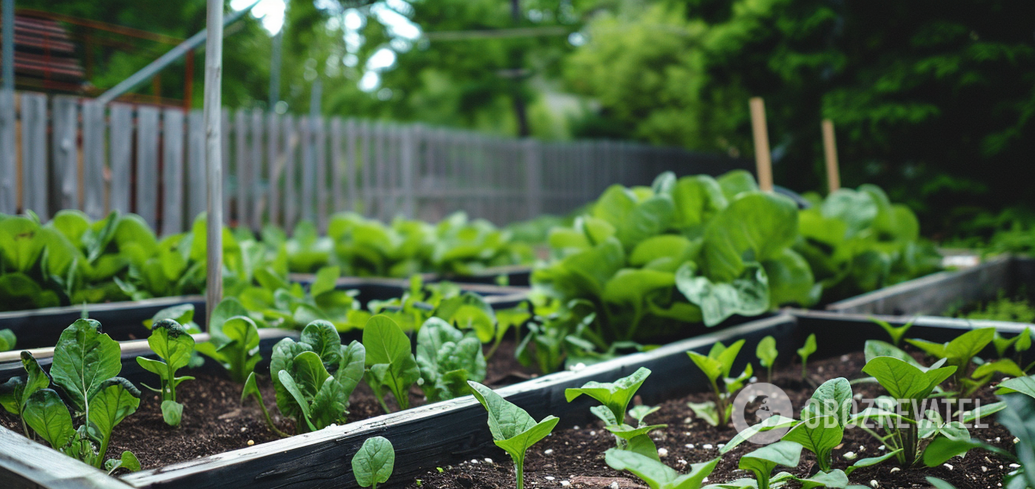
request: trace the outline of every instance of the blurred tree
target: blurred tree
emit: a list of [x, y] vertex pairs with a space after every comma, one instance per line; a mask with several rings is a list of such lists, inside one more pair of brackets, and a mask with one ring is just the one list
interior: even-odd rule
[[747, 98], [758, 95], [766, 100], [777, 182], [802, 190], [822, 187], [820, 119], [831, 117], [837, 126], [844, 184], [853, 185], [869, 181], [891, 188], [893, 198], [908, 202], [921, 212], [928, 224], [948, 225], [935, 219], [934, 213], [967, 197], [976, 206], [991, 206], [1034, 194], [1025, 191], [1035, 172], [1023, 142], [1035, 138], [1035, 46], [1030, 19], [1035, 18], [1035, 3], [1000, 0], [967, 0], [895, 2], [847, 2], [840, 0], [661, 0], [644, 2], [641, 10], [614, 8], [596, 15], [586, 29], [588, 44], [573, 53], [565, 71], [570, 88], [599, 102], [599, 109], [576, 124], [582, 135], [621, 134], [649, 141], [745, 155], [752, 152]]

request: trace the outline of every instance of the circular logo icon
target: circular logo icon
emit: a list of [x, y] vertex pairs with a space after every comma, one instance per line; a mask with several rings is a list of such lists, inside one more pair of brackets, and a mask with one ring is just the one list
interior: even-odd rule
[[[766, 383], [753, 383], [742, 389], [733, 402], [732, 419], [735, 428], [738, 432], [742, 432], [752, 426], [765, 421], [773, 416], [778, 415], [788, 418], [793, 416], [793, 407], [790, 399], [782, 389], [772, 384]], [[790, 427], [782, 427], [757, 433], [747, 439], [751, 442], [757, 444], [764, 445], [779, 441]], [[749, 407], [757, 406], [757, 410], [749, 413]]]

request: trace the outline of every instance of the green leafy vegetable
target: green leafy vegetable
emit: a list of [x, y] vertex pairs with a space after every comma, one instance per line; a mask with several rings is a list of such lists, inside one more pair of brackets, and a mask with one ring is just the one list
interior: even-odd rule
[[817, 464], [821, 470], [828, 472], [832, 470], [831, 457], [832, 450], [841, 443], [849, 418], [852, 401], [852, 390], [847, 378], [837, 378], [825, 382], [817, 388], [801, 413], [801, 421], [783, 436], [784, 440], [795, 442], [816, 455]]
[[16, 337], [14, 333], [9, 329], [2, 329], [0, 332], [0, 352], [14, 350], [16, 346]]
[[401, 409], [407, 409], [409, 405], [408, 389], [421, 377], [421, 372], [410, 348], [410, 341], [399, 326], [387, 316], [379, 315], [369, 319], [363, 330], [363, 345], [366, 351], [366, 371], [365, 378], [385, 412], [391, 412], [383, 399], [386, 392], [392, 393]]
[[808, 379], [807, 366], [807, 360], [817, 349], [815, 334], [810, 334], [807, 338], [805, 344], [796, 351], [802, 362], [802, 379]]
[[148, 342], [149, 347], [162, 361], [158, 361], [139, 356], [135, 359], [141, 367], [159, 376], [160, 382], [160, 388], [146, 387], [162, 395], [162, 405], [163, 419], [171, 426], [178, 426], [181, 418], [183, 406], [176, 402], [176, 387], [184, 381], [194, 379], [190, 376], [176, 377], [176, 370], [187, 366], [194, 350], [195, 342], [192, 336], [176, 321], [169, 319], [164, 319], [154, 323]]
[[388, 439], [380, 436], [376, 436], [366, 439], [360, 449], [352, 459], [351, 463], [356, 480], [360, 487], [370, 487], [376, 489], [378, 483], [385, 483], [390, 477], [394, 468], [395, 456], [394, 448]]
[[601, 403], [609, 412], [616, 424], [624, 422], [626, 411], [636, 392], [650, 374], [650, 370], [641, 366], [632, 374], [617, 380], [612, 383], [603, 383], [592, 381], [586, 383], [580, 388], [565, 388], [565, 399], [570, 402], [582, 395], [590, 397]]
[[870, 320], [878, 325], [887, 332], [891, 339], [892, 343], [895, 347], [900, 347], [901, 344], [901, 340], [906, 333], [913, 325], [914, 321], [910, 321], [900, 326], [896, 327], [885, 321], [877, 318], [871, 317]]
[[708, 462], [699, 464], [691, 464], [689, 472], [681, 475], [677, 472], [659, 461], [634, 452], [615, 449], [609, 449], [605, 454], [605, 461], [612, 468], [620, 471], [627, 470], [643, 480], [652, 489], [701, 489], [704, 480], [715, 468], [721, 458], [716, 458]]
[[195, 350], [217, 361], [225, 368], [234, 382], [243, 383], [254, 370], [261, 357], [258, 351], [259, 343], [259, 336], [256, 324], [246, 315], [247, 313], [236, 299], [230, 298], [222, 300], [213, 313], [209, 341], [196, 345]]
[[483, 406], [488, 413], [488, 426], [496, 444], [510, 455], [515, 465], [516, 483], [516, 489], [524, 489], [523, 476], [524, 460], [527, 449], [551, 433], [560, 419], [549, 415], [538, 423], [523, 409], [507, 401], [487, 387], [476, 382], [468, 381], [475, 397]]
[[801, 445], [791, 441], [782, 441], [759, 448], [740, 457], [739, 469], [751, 471], [755, 476], [758, 489], [769, 489], [771, 473], [776, 466], [796, 467], [800, 459]]
[[479, 340], [472, 331], [466, 335], [439, 318], [430, 318], [423, 325], [417, 334], [416, 359], [423, 381], [421, 387], [430, 403], [455, 398], [469, 393], [468, 380], [483, 381], [486, 373], [486, 363]]
[[[935, 343], [920, 339], [907, 339], [906, 341], [934, 357], [946, 360], [947, 365], [956, 367], [954, 378], [955, 385], [966, 387], [968, 391], [972, 392], [989, 380], [990, 374], [982, 383], [980, 379], [968, 381], [967, 376], [970, 372], [970, 366], [974, 357], [992, 342], [995, 334], [995, 328], [980, 328], [963, 333], [947, 343]], [[981, 372], [983, 378], [988, 369]]]
[[687, 352], [693, 362], [705, 375], [711, 384], [714, 396], [713, 406], [700, 405], [696, 408], [691, 405], [697, 414], [714, 425], [724, 425], [729, 422], [733, 407], [731, 403], [733, 396], [753, 374], [753, 370], [749, 362], [744, 371], [736, 378], [730, 378], [732, 368], [745, 340], [739, 340], [727, 348], [720, 342], [714, 343], [707, 356], [691, 351]]

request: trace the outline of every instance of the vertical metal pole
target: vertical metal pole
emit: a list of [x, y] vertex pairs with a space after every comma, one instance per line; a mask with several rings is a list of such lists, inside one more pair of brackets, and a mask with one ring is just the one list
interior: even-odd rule
[[204, 99], [204, 119], [206, 130], [207, 215], [207, 282], [206, 305], [206, 328], [210, 331], [212, 313], [222, 297], [222, 225], [223, 221], [222, 192], [221, 104], [221, 79], [223, 24], [223, 0], [207, 0], [207, 30]]
[[276, 103], [279, 102], [280, 79], [282, 43], [284, 27], [273, 37], [272, 44], [269, 103], [268, 111], [273, 114]]
[[3, 0], [2, 19], [2, 54], [1, 52], [3, 66], [1, 75], [3, 79], [2, 89], [7, 90], [14, 90], [14, 0]]

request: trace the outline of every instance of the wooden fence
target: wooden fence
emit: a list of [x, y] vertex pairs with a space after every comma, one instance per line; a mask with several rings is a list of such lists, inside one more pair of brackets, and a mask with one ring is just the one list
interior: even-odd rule
[[[330, 214], [347, 209], [387, 221], [398, 214], [435, 222], [456, 209], [501, 224], [534, 217], [542, 213], [566, 213], [596, 198], [609, 184], [648, 185], [657, 174], [668, 169], [680, 174], [718, 174], [734, 168], [748, 168], [747, 161], [627, 142], [605, 141], [550, 142], [492, 136], [456, 130], [345, 119], [271, 114], [258, 110], [223, 111], [224, 212], [230, 222], [259, 228], [266, 220], [290, 228], [301, 219], [315, 220], [323, 229]], [[162, 234], [181, 232], [206, 207], [204, 130], [201, 111], [115, 103], [103, 106], [88, 99], [30, 93], [0, 94], [0, 212], [12, 213], [30, 209], [45, 219], [60, 209], [77, 208], [97, 219], [113, 209], [137, 213]]]

